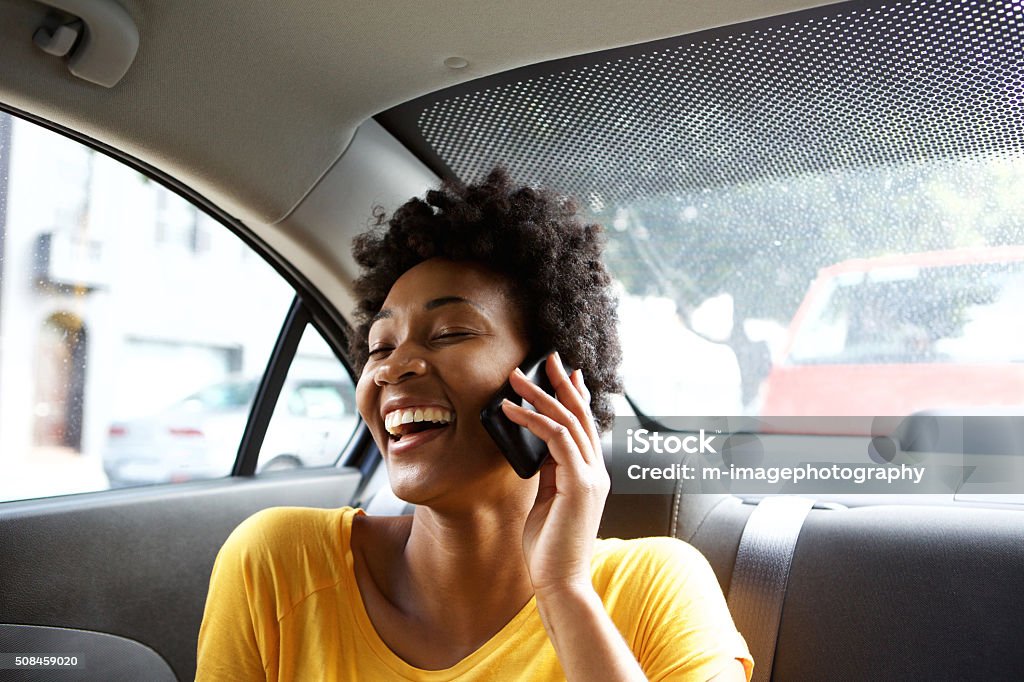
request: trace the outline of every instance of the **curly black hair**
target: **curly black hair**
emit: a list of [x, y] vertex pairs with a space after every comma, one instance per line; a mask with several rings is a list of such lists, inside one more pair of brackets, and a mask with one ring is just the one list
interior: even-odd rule
[[614, 416], [608, 395], [623, 390], [617, 371], [621, 360], [615, 300], [611, 290], [611, 279], [600, 256], [605, 242], [600, 225], [583, 223], [577, 215], [577, 202], [551, 191], [512, 183], [507, 171], [500, 167], [491, 171], [481, 183], [465, 185], [445, 180], [440, 189], [427, 192], [425, 199], [413, 198], [399, 208], [388, 221], [382, 208], [375, 209], [377, 227], [355, 238], [352, 253], [364, 272], [354, 283], [358, 301], [357, 328], [350, 341], [350, 353], [360, 373], [368, 357], [368, 333], [373, 316], [379, 312], [394, 282], [413, 266], [434, 257], [478, 263], [506, 277], [515, 288], [514, 295], [526, 324], [531, 349], [557, 349], [565, 362], [581, 370], [592, 396], [591, 408], [599, 428], [608, 430]]

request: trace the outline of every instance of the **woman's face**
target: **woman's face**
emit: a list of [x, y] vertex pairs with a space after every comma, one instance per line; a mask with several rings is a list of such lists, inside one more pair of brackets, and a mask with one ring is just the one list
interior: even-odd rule
[[442, 495], [469, 495], [476, 500], [486, 489], [497, 491], [518, 479], [484, 429], [478, 413], [527, 355], [528, 345], [520, 315], [511, 297], [507, 279], [478, 264], [431, 258], [409, 270], [396, 281], [369, 331], [369, 357], [357, 386], [357, 405], [385, 459], [392, 488], [400, 498], [420, 505], [439, 500]]

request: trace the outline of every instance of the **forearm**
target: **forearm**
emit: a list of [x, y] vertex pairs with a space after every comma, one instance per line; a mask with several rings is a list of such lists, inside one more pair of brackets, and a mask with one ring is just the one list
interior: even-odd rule
[[568, 681], [592, 681], [608, 680], [621, 681], [646, 680], [643, 670], [606, 611], [596, 592], [587, 585], [574, 589], [565, 589], [555, 593], [537, 595], [538, 611]]

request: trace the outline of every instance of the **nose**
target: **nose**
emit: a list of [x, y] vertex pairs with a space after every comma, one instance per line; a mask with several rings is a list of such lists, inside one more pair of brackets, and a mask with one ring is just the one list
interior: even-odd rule
[[422, 356], [407, 349], [396, 348], [385, 361], [381, 362], [375, 370], [373, 379], [376, 385], [381, 386], [389, 384], [397, 384], [411, 378], [424, 375], [427, 370], [427, 363]]

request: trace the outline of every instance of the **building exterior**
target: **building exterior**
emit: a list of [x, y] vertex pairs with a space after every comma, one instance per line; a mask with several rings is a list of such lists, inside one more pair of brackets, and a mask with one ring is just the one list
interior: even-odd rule
[[[76, 461], [75, 476], [95, 473], [113, 421], [150, 414], [198, 389], [232, 375], [256, 375], [263, 370], [293, 292], [274, 270], [228, 230], [167, 189], [115, 160], [31, 123], [0, 114], [0, 368], [0, 468], [24, 472], [22, 478], [54, 478], [53, 461]], [[9, 486], [35, 485], [8, 477]], [[100, 479], [84, 486], [99, 487]]]

